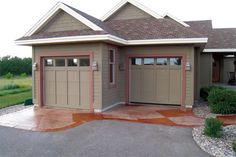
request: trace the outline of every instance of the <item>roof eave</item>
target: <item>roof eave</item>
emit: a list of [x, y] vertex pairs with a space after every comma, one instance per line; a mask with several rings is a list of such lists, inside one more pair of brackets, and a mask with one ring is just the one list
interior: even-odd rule
[[207, 43], [208, 39], [209, 38], [186, 38], [166, 39], [157, 39], [137, 40], [127, 40], [108, 34], [104, 34], [106, 35], [93, 35], [79, 36], [63, 37], [49, 38], [39, 39], [21, 40], [17, 40], [14, 42], [18, 45], [31, 45], [46, 44], [61, 43], [80, 42], [103, 41], [109, 41], [117, 43], [123, 45], [153, 45], [172, 44], [203, 44]]
[[236, 48], [217, 48], [207, 49], [207, 48], [203, 50], [203, 52], [208, 53], [229, 53], [233, 52], [236, 53]]

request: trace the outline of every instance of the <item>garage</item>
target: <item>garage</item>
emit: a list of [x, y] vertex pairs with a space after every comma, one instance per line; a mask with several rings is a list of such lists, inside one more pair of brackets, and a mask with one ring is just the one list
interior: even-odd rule
[[182, 82], [181, 57], [152, 57], [142, 58], [135, 57], [131, 58], [130, 77], [130, 103], [143, 103], [162, 104], [181, 105]]
[[43, 77], [44, 81], [43, 85], [44, 93], [43, 98], [44, 96], [44, 102], [45, 106], [63, 107], [74, 108], [85, 109], [89, 109], [90, 105], [90, 92], [91, 88], [90, 79], [90, 61], [89, 56], [83, 56], [79, 57], [51, 57], [43, 58], [44, 64]]

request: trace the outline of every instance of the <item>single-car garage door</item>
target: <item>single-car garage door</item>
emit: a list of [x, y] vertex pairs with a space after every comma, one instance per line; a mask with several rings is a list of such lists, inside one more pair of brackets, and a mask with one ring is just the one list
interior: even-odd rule
[[85, 57], [72, 57], [64, 58], [66, 57], [61, 58], [57, 57], [53, 58], [44, 58], [44, 103], [46, 106], [67, 107], [74, 108], [89, 109], [90, 105], [90, 62], [89, 57], [83, 56]]
[[168, 58], [166, 57], [155, 57], [151, 58], [131, 58], [131, 62], [130, 87], [130, 96], [131, 94], [130, 101], [133, 102], [147, 103], [166, 104], [172, 104], [181, 105], [181, 97], [182, 89], [181, 91], [182, 83], [181, 62], [181, 58], [177, 57]]

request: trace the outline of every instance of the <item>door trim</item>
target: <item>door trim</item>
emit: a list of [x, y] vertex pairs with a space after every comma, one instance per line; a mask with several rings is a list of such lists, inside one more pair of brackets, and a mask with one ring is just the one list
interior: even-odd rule
[[186, 73], [185, 69], [186, 61], [186, 55], [184, 54], [167, 54], [163, 55], [159, 54], [128, 54], [127, 56], [126, 54], [125, 64], [126, 68], [125, 69], [125, 100], [126, 104], [130, 104], [130, 70], [130, 59], [133, 58], [137, 57], [137, 58], [154, 57], [181, 57], [182, 61], [181, 69], [182, 75], [182, 79], [181, 96], [181, 107], [185, 107], [186, 95]]
[[91, 53], [87, 52], [87, 53], [74, 52], [72, 53], [62, 53], [59, 55], [49, 55], [51, 54], [47, 55], [39, 56], [40, 60], [39, 71], [39, 77], [40, 79], [38, 83], [40, 96], [39, 102], [40, 100], [39, 105], [40, 107], [45, 106], [44, 101], [44, 68], [43, 59], [49, 57], [74, 57], [89, 56], [90, 62], [90, 69], [89, 67], [90, 75], [90, 112], [94, 112], [94, 74], [92, 69], [93, 57], [93, 53]]

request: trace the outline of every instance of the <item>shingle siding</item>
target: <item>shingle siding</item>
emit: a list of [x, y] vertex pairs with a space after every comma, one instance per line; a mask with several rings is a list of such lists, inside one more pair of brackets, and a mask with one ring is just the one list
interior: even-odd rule
[[73, 30], [77, 30], [90, 29], [90, 28], [70, 15], [67, 13], [63, 11], [60, 11], [51, 21], [38, 32], [36, 33], [53, 32], [66, 31]]
[[124, 6], [117, 12], [108, 19], [109, 20], [115, 20], [130, 19], [146, 18], [148, 18], [152, 16], [143, 11], [133, 5], [129, 3]]

